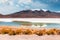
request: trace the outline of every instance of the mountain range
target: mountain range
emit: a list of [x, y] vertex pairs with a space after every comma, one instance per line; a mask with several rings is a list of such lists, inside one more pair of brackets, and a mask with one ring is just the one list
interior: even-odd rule
[[0, 14], [0, 18], [60, 18], [60, 13], [56, 12], [52, 12], [48, 10], [47, 11], [39, 10], [33, 10], [35, 11], [29, 10], [25, 10], [17, 12], [11, 14], [5, 15]]

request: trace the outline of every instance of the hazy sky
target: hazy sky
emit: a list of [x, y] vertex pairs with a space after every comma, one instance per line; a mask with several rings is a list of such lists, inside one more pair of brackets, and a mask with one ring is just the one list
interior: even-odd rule
[[22, 10], [33, 9], [41, 9], [54, 11], [60, 11], [60, 0], [0, 0], [0, 14], [5, 14], [3, 15], [12, 13], [17, 12]]

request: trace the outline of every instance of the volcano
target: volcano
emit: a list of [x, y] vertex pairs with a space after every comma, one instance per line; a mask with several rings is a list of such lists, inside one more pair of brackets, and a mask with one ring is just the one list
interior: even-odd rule
[[39, 10], [33, 10], [35, 11], [29, 10], [24, 10], [22, 11], [21, 11], [9, 14], [8, 15], [4, 15], [0, 14], [0, 18], [60, 18], [60, 13], [56, 12], [52, 12], [48, 10], [47, 11]]

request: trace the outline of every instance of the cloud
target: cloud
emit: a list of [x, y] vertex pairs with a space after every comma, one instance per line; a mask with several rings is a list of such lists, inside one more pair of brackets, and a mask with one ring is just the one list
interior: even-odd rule
[[43, 9], [48, 7], [48, 5], [40, 2], [41, 3], [37, 2], [32, 2], [31, 6], [34, 8], [36, 8]]
[[20, 11], [19, 10], [18, 7], [14, 6], [2, 6], [4, 7], [0, 7], [0, 14], [7, 15], [5, 14], [10, 14], [16, 12]]
[[0, 0], [0, 3], [4, 3], [8, 1], [9, 0]]
[[25, 3], [26, 4], [32, 2], [32, 0], [19, 0], [18, 4], [19, 3]]
[[[31, 0], [25, 0], [18, 2], [20, 5], [21, 7], [23, 4], [24, 8], [31, 9], [44, 9], [48, 8], [48, 5], [40, 2], [35, 2]], [[37, 6], [37, 4], [38, 4], [38, 5]]]
[[8, 1], [9, 5], [14, 5], [13, 1]]
[[12, 13], [23, 10], [30, 9], [44, 9], [48, 8], [48, 5], [40, 2], [35, 2], [31, 0], [1, 0], [0, 3], [1, 1], [0, 8], [0, 13], [5, 15], [8, 14]]

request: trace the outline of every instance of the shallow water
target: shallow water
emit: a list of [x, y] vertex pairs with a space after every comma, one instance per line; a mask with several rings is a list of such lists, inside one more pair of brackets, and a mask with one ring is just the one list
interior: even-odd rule
[[14, 22], [0, 22], [0, 26], [20, 26], [20, 23]]
[[[0, 26], [20, 26], [21, 24], [22, 23], [12, 22], [0, 22]], [[46, 23], [47, 27], [46, 25], [46, 28], [60, 28], [60, 24], [56, 23]]]
[[51, 23], [47, 24], [46, 28], [60, 28], [60, 24], [56, 23]]

